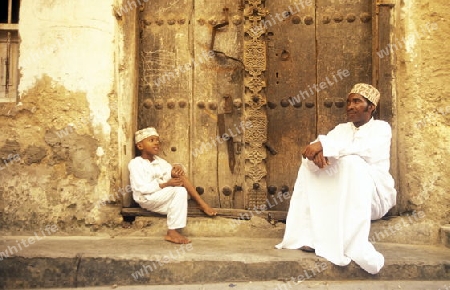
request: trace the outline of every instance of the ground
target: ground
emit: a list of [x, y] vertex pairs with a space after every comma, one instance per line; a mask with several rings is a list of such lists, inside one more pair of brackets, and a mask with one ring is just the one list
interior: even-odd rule
[[292, 284], [288, 284], [280, 281], [266, 281], [264, 282], [245, 282], [225, 283], [185, 285], [175, 285], [137, 286], [117, 286], [115, 285], [103, 287], [73, 288], [62, 288], [58, 289], [54, 288], [53, 290], [73, 290], [77, 289], [92, 290], [108, 290], [112, 289], [123, 290], [151, 290], [155, 289], [162, 290], [205, 290], [209, 289], [220, 290], [267, 290], [296, 289], [309, 289], [326, 290], [330, 289], [339, 290], [396, 290], [400, 289], [417, 290], [446, 290], [450, 289], [450, 281], [382, 281], [378, 282], [356, 281], [329, 282], [321, 281], [308, 282]]

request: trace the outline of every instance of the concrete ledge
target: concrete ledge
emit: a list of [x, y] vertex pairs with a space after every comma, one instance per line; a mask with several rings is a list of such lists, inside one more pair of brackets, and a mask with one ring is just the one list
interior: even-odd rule
[[[282, 239], [285, 229], [285, 224], [282, 222], [277, 222], [277, 218], [284, 212], [270, 212], [248, 213], [236, 211], [230, 212], [223, 212], [221, 216], [213, 218], [189, 216], [187, 227], [184, 229], [185, 233], [191, 237], [229, 237], [258, 238], [277, 238]], [[422, 219], [415, 220], [407, 216], [401, 216], [372, 222], [369, 238], [371, 242], [395, 243], [404, 244], [416, 244], [433, 245], [441, 244], [441, 227], [438, 223]], [[135, 221], [131, 224], [131, 228], [125, 232], [120, 232], [116, 230], [110, 234], [117, 236], [124, 234], [129, 235], [156, 235], [160, 236], [165, 233], [166, 223], [166, 217], [158, 216], [137, 216]], [[239, 212], [239, 220], [233, 217]], [[250, 220], [245, 219], [249, 216]]]
[[[231, 218], [235, 219], [248, 220], [257, 215], [262, 215], [266, 216], [270, 215], [273, 219], [278, 221], [282, 221], [286, 220], [287, 212], [285, 211], [262, 211], [257, 212], [248, 210], [238, 209], [219, 208], [215, 208], [218, 217]], [[132, 207], [130, 208], [122, 208], [121, 213], [124, 216], [135, 216], [160, 217], [165, 215], [152, 212], [139, 207]], [[204, 217], [206, 216], [202, 211], [197, 208], [193, 207], [188, 207], [188, 217]]]
[[[319, 257], [296, 250], [275, 250], [274, 246], [280, 239], [224, 238], [194, 238], [191, 245], [177, 245], [166, 242], [160, 237], [62, 237], [52, 236], [41, 240], [18, 251], [11, 257], [4, 258], [0, 263], [0, 285], [7, 289], [46, 287], [77, 287], [113, 285], [213, 283], [227, 281], [248, 281], [289, 280], [301, 276], [308, 280], [356, 280], [360, 279], [379, 280], [450, 280], [450, 252], [444, 246], [422, 246], [378, 243], [374, 246], [385, 256], [386, 261], [385, 266], [378, 275], [370, 275], [353, 263], [345, 267], [335, 266]], [[18, 242], [29, 237], [2, 237], [0, 244], [0, 249], [4, 250], [15, 246], [18, 250]]]

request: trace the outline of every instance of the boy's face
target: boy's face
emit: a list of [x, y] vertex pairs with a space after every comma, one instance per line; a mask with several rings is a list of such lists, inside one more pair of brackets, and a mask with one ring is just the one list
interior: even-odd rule
[[158, 154], [159, 153], [160, 145], [160, 140], [158, 136], [150, 136], [137, 143], [137, 147], [141, 152], [141, 156], [145, 158], [146, 157], [150, 157]]

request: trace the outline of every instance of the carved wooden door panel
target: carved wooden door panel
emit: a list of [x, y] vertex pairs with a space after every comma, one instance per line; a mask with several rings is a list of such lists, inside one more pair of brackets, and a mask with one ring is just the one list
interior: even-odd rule
[[138, 119], [137, 130], [151, 126], [157, 128], [161, 141], [160, 157], [169, 161], [183, 164], [189, 168], [190, 156], [189, 138], [190, 134], [190, 104], [192, 97], [192, 71], [189, 67], [191, 61], [189, 37], [190, 32], [189, 25], [192, 9], [192, 0], [177, 1], [176, 6], [165, 0], [157, 0], [145, 5], [139, 15], [140, 27], [139, 60], [139, 76]]
[[[192, 159], [192, 176], [196, 185], [204, 190], [203, 197], [211, 206], [230, 208], [243, 208], [244, 204], [243, 185], [244, 176], [243, 151], [243, 133], [245, 129], [242, 109], [243, 79], [242, 46], [242, 8], [239, 1], [230, 1], [222, 0], [218, 1], [196, 0], [194, 15], [192, 19], [193, 32], [193, 53], [196, 61], [193, 78], [193, 87], [192, 110], [193, 114], [191, 142], [192, 150], [200, 150], [200, 154]], [[205, 54], [207, 59], [203, 61]]]
[[[318, 134], [325, 134], [337, 124], [346, 120], [346, 97], [352, 86], [358, 82], [372, 83], [372, 0], [323, 0], [307, 1], [285, 0], [267, 0], [265, 4], [269, 14], [265, 17], [267, 27], [268, 63], [267, 79], [268, 123], [267, 140], [268, 138], [267, 173], [268, 196], [274, 198], [281, 192], [287, 191], [291, 192], [301, 160], [301, 149], [315, 139]], [[289, 201], [276, 204], [273, 209], [288, 210]]]
[[243, 134], [246, 124], [243, 119], [242, 97], [243, 91], [242, 37], [243, 33], [242, 8], [240, 1], [231, 1], [181, 0], [158, 0], [147, 3], [140, 13], [141, 32], [140, 39], [140, 72], [138, 106], [138, 129], [154, 125], [161, 135], [162, 145], [160, 156], [172, 163], [181, 163], [185, 165], [192, 181], [203, 198], [213, 207], [244, 208], [243, 184], [244, 174]]
[[[346, 98], [353, 85], [358, 82], [371, 83], [372, 79], [372, 14], [372, 0], [316, 0], [317, 68], [317, 84], [320, 90], [318, 94], [318, 121], [317, 133], [322, 135], [326, 133], [339, 123], [346, 121]], [[320, 84], [324, 84], [325, 89], [320, 88]]]
[[[267, 179], [269, 200], [274, 199], [272, 210], [288, 210], [288, 200], [280, 197], [280, 193], [291, 192], [301, 161], [301, 148], [315, 137], [316, 129], [316, 92], [310, 89], [316, 82], [317, 75], [316, 54], [316, 44], [315, 40], [316, 32], [314, 17], [315, 13], [313, 1], [311, 6], [298, 6], [298, 0], [283, 0], [279, 1], [266, 1], [267, 10], [275, 17], [266, 17], [270, 22], [266, 22], [268, 33], [268, 71], [267, 75], [268, 121], [268, 149], [267, 166], [268, 170]], [[284, 19], [282, 22], [277, 19]]]

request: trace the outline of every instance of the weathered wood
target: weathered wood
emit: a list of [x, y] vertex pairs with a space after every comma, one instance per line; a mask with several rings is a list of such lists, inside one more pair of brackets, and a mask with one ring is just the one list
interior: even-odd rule
[[[267, 1], [266, 6], [271, 16], [266, 17], [268, 54], [267, 93], [268, 106], [267, 113], [268, 117], [267, 170], [267, 185], [278, 192], [287, 187], [291, 193], [297, 176], [298, 169], [301, 163], [301, 152], [303, 147], [315, 138], [316, 130], [316, 93], [308, 90], [316, 81], [316, 66], [315, 21], [309, 22], [304, 20], [315, 15], [315, 1], [311, 1], [311, 6], [300, 7], [297, 0], [283, 0], [281, 1]], [[274, 210], [288, 210], [289, 202], [287, 201], [270, 208]], [[278, 20], [284, 18], [282, 13], [288, 13], [283, 21]]]
[[[141, 39], [140, 56], [140, 76], [138, 110], [138, 127], [155, 126], [160, 130], [163, 142], [161, 156], [171, 162], [180, 162], [188, 167], [189, 175], [194, 185], [203, 189], [203, 198], [215, 208], [244, 208], [249, 189], [245, 177], [251, 165], [246, 163], [245, 141], [241, 123], [244, 119], [244, 95], [248, 96], [249, 86], [244, 84], [246, 71], [243, 65], [244, 39], [250, 38], [248, 31], [244, 34], [244, 15], [240, 1], [219, 0], [213, 3], [203, 0], [182, 0], [173, 6], [162, 0], [156, 0], [146, 4], [144, 11], [140, 12]], [[373, 44], [372, 31], [377, 28], [377, 23], [373, 24], [374, 2], [370, 0], [315, 0], [309, 5], [300, 5], [297, 0], [281, 0], [277, 1], [265, 1], [265, 6], [256, 17], [263, 17], [264, 39], [267, 45], [267, 67], [259, 81], [263, 81], [261, 94], [267, 97], [267, 118], [267, 154], [265, 158], [267, 169], [263, 187], [270, 186], [277, 192], [288, 189], [291, 193], [301, 160], [301, 149], [319, 134], [326, 133], [336, 125], [346, 120], [345, 108], [347, 93], [356, 82], [372, 83]], [[392, 95], [379, 106], [384, 118], [392, 119]], [[282, 202], [269, 209], [285, 211], [289, 208], [289, 202]], [[237, 135], [230, 142], [223, 138], [224, 131]], [[388, 63], [384, 62], [386, 81], [390, 78]], [[392, 88], [387, 84], [380, 88], [383, 95]], [[258, 94], [254, 92], [254, 99], [258, 100]]]
[[164, 0], [146, 2], [145, 8], [140, 14], [140, 49], [139, 58], [140, 70], [138, 112], [138, 129], [153, 126], [157, 129], [160, 135], [161, 145], [159, 156], [172, 163], [183, 163], [189, 172], [189, 158], [190, 154], [189, 137], [189, 129], [190, 111], [189, 106], [192, 96], [192, 82], [191, 61], [189, 45], [189, 23], [193, 5], [191, 0], [179, 0], [175, 6]]
[[[194, 155], [191, 159], [194, 184], [205, 189], [202, 198], [214, 207], [234, 207], [235, 185], [242, 185], [244, 174], [242, 163], [243, 156], [228, 150], [228, 145], [235, 147], [234, 140], [228, 141], [219, 130], [219, 122], [218, 115], [222, 114], [223, 128], [228, 136], [231, 129], [235, 135], [235, 125], [239, 127], [241, 114], [233, 107], [225, 112], [225, 96], [232, 99], [242, 99], [242, 90], [243, 80], [241, 71], [243, 66], [238, 60], [242, 55], [242, 12], [237, 1], [232, 2], [223, 0], [212, 2], [204, 0], [196, 1], [194, 15], [192, 20], [194, 40], [192, 38], [194, 60], [195, 58], [193, 85], [191, 150]], [[233, 193], [227, 196], [222, 194], [222, 190], [227, 187]], [[233, 173], [230, 169], [230, 162], [234, 156], [235, 163]], [[215, 34], [213, 43], [213, 30]]]
[[[346, 96], [354, 84], [360, 82], [371, 83], [372, 65], [372, 0], [353, 0], [345, 1], [317, 0], [317, 17], [316, 21], [317, 33], [317, 84], [319, 85], [317, 113], [318, 121], [317, 134], [326, 134], [339, 123], [346, 121]], [[342, 71], [349, 71], [350, 76], [343, 76]], [[325, 89], [319, 88], [323, 81]]]
[[[391, 37], [392, 5], [388, 3], [377, 5], [377, 36], [377, 47], [373, 54], [374, 61], [373, 61], [377, 68], [376, 75], [376, 84], [381, 94], [380, 103], [378, 107], [378, 115], [380, 119], [389, 122], [392, 126], [395, 133], [396, 128], [393, 123], [393, 119], [395, 107], [393, 100], [392, 90], [393, 76], [393, 68], [392, 63], [394, 56], [389, 48], [389, 55], [382, 55], [380, 51], [391, 47], [388, 45], [402, 45], [399, 43], [392, 43]], [[399, 169], [396, 161], [397, 159], [397, 137], [394, 133], [391, 142], [391, 162], [390, 171], [395, 181], [399, 181]], [[389, 214], [394, 215], [399, 213], [399, 209], [406, 207], [407, 201], [400, 195], [398, 195], [397, 205], [389, 211]]]
[[20, 41], [17, 31], [0, 31], [0, 55], [4, 61], [8, 54], [8, 33], [10, 33], [9, 54], [9, 76], [8, 87], [6, 87], [5, 78], [6, 73], [5, 70], [5, 62], [2, 63], [2, 77], [0, 83], [0, 100], [7, 102], [16, 102], [16, 98], [19, 96], [17, 91], [19, 80], [19, 71], [18, 67], [19, 53], [19, 45]]
[[6, 31], [13, 30], [18, 30], [19, 28], [19, 24], [3, 23], [1, 24], [0, 25], [0, 30], [8, 30]]
[[139, 28], [138, 13], [128, 13], [130, 14], [122, 19], [123, 27], [127, 27], [131, 31], [136, 33], [126, 33], [124, 36], [124, 42], [127, 43], [123, 50], [118, 50], [118, 57], [123, 61], [119, 64], [133, 69], [133, 73], [128, 73], [128, 71], [121, 71], [117, 78], [117, 112], [115, 113], [113, 108], [111, 115], [117, 114], [118, 122], [123, 125], [118, 128], [117, 138], [118, 140], [118, 148], [121, 148], [118, 158], [118, 167], [120, 171], [116, 181], [119, 183], [114, 186], [114, 191], [117, 192], [122, 188], [122, 207], [132, 207], [135, 203], [132, 196], [132, 192], [126, 188], [130, 183], [128, 166], [130, 159], [135, 158], [135, 145], [133, 133], [136, 129], [138, 120], [137, 121], [138, 85], [129, 86], [130, 83], [137, 84], [140, 75], [137, 72], [139, 65], [139, 59], [136, 55], [136, 51], [138, 51], [140, 38]]
[[[246, 220], [250, 219], [254, 216], [257, 216], [265, 218], [269, 218], [273, 220], [282, 221], [286, 220], [287, 212], [285, 211], [252, 211], [240, 209], [218, 208], [213, 208], [218, 212], [217, 216], [221, 217]], [[123, 208], [121, 212], [123, 216], [129, 216], [127, 217], [138, 216], [150, 216], [161, 217], [165, 215], [163, 215], [146, 210], [142, 208]], [[203, 212], [196, 208], [188, 208], [188, 216], [193, 217], [207, 217]]]
[[[390, 123], [392, 122], [393, 114], [392, 86], [393, 74], [393, 70], [391, 60], [392, 59], [391, 54], [381, 57], [377, 53], [374, 61], [378, 61], [378, 73], [377, 86], [381, 95], [379, 107], [379, 113], [380, 119], [384, 120]], [[391, 42], [390, 29], [391, 31], [391, 6], [379, 6], [378, 19], [378, 42], [379, 50], [387, 48]]]

